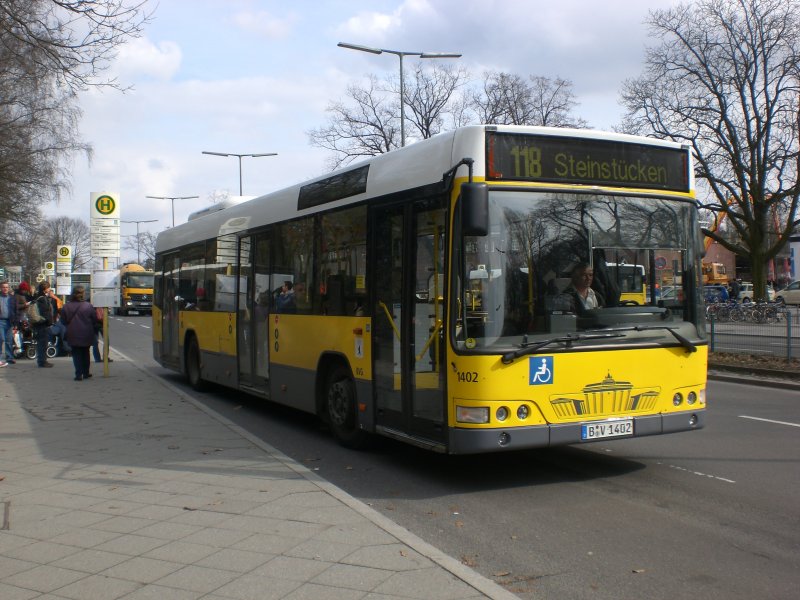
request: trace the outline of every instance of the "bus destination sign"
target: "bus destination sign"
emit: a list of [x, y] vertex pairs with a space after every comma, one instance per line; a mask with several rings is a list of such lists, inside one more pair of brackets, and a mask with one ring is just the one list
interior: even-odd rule
[[652, 189], [689, 192], [688, 154], [685, 150], [618, 141], [552, 136], [527, 135], [488, 131], [487, 136], [487, 180], [513, 180]]

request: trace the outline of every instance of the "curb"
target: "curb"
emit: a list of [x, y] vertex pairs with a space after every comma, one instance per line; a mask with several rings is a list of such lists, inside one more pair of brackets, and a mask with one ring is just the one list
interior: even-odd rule
[[800, 391], [800, 380], [793, 378], [784, 371], [778, 371], [771, 369], [752, 368], [709, 364], [708, 371], [708, 379], [718, 381], [765, 387], [795, 390]]

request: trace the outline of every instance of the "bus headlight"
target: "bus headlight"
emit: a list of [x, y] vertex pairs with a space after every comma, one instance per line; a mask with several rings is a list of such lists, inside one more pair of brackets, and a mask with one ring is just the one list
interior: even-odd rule
[[690, 405], [694, 405], [697, 400], [697, 394], [693, 391], [691, 391], [687, 396], [687, 403]]
[[527, 405], [523, 404], [518, 407], [517, 412], [517, 416], [519, 420], [524, 420], [528, 418], [530, 414], [530, 409]]
[[700, 404], [705, 405], [706, 403], [706, 390], [702, 388], [699, 392], [699, 400]]
[[680, 392], [676, 392], [673, 397], [673, 405], [676, 406], [680, 406], [683, 401], [683, 397], [681, 393]]
[[499, 407], [496, 412], [496, 417], [498, 421], [504, 421], [508, 418], [509, 414], [509, 409], [506, 407]]
[[456, 418], [457, 422], [466, 423], [484, 424], [489, 422], [489, 407], [478, 407], [456, 406]]

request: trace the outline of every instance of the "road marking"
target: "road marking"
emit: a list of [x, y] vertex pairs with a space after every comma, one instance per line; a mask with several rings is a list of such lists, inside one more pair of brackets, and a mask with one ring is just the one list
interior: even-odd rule
[[140, 325], [140, 327], [142, 327], [146, 329], [150, 329], [152, 327], [145, 325]]
[[684, 467], [673, 465], [667, 465], [671, 468], [680, 471], [703, 477], [713, 479], [724, 482], [729, 483], [735, 484], [736, 482], [732, 480], [718, 476], [713, 475], [691, 470]]
[[800, 424], [796, 423], [787, 422], [768, 419], [750, 416], [744, 415], [739, 415], [740, 418], [742, 418], [772, 423], [796, 427], [800, 427]]

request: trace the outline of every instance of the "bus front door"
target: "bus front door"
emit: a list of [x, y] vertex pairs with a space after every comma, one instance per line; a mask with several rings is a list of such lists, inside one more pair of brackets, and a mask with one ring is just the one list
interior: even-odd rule
[[421, 445], [442, 446], [446, 436], [445, 415], [444, 374], [441, 369], [441, 327], [444, 302], [443, 275], [443, 237], [445, 218], [440, 202], [426, 201], [376, 208], [373, 214], [375, 245], [373, 272], [375, 278], [372, 335], [376, 400], [376, 425], [382, 432], [392, 435], [413, 436]]

